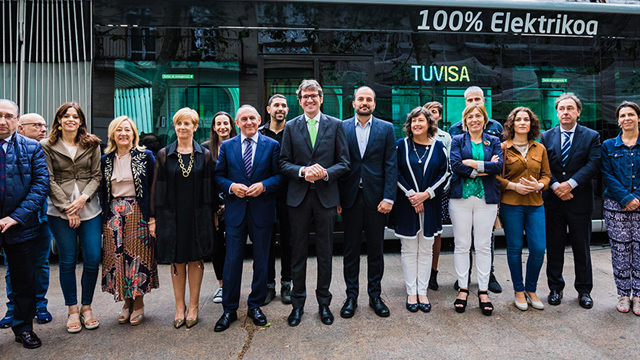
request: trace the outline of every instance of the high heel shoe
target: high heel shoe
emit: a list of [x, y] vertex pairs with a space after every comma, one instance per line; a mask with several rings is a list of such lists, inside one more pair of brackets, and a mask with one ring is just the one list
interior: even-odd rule
[[96, 329], [98, 328], [100, 324], [98, 319], [97, 318], [93, 316], [92, 310], [90, 305], [86, 305], [88, 306], [82, 306], [80, 310], [80, 319], [82, 323], [87, 330], [91, 330]]
[[487, 290], [483, 290], [485, 291], [478, 291], [478, 293], [479, 305], [483, 315], [487, 316], [491, 316], [492, 314], [493, 309], [494, 309], [492, 304], [490, 301], [486, 302], [482, 302], [480, 299], [481, 294], [482, 295], [487, 295], [488, 297], [488, 293]]
[[[528, 310], [528, 303], [526, 295], [523, 294], [524, 297], [525, 295], [525, 301], [523, 302], [519, 302], [517, 297], [515, 297], [515, 299], [514, 303], [517, 309], [524, 311]], [[515, 295], [516, 295], [520, 292], [516, 291], [515, 290]]]
[[544, 304], [540, 301], [533, 301], [531, 297], [530, 293], [525, 291], [525, 296], [529, 305], [535, 309], [540, 310], [544, 310]]
[[[175, 329], [178, 329], [184, 325], [185, 325], [185, 318], [183, 314], [183, 317], [179, 319], [174, 319], [173, 325]], [[184, 313], [182, 314], [186, 313], [186, 308], [185, 306]]]
[[132, 326], [136, 326], [141, 324], [144, 318], [144, 305], [139, 309], [134, 309], [132, 313], [131, 314], [130, 321], [130, 325]]
[[118, 323], [120, 324], [124, 324], [130, 321], [131, 311], [132, 304], [129, 299], [125, 299], [125, 302], [121, 311], [118, 317]]
[[419, 305], [418, 303], [412, 304], [410, 304], [407, 297], [406, 305], [406, 309], [411, 312], [417, 312], [419, 309]]
[[[193, 318], [187, 318], [185, 322], [187, 328], [190, 328], [194, 326], [198, 323], [198, 316], [197, 313], [195, 319]], [[198, 307], [196, 305], [196, 312], [198, 311]]]
[[[466, 309], [467, 303], [467, 299], [462, 299], [458, 298], [454, 301], [454, 305], [456, 312], [460, 313], [464, 313]], [[469, 290], [467, 289], [460, 288], [459, 291], [459, 296], [461, 292], [462, 293], [466, 293], [468, 298]]]

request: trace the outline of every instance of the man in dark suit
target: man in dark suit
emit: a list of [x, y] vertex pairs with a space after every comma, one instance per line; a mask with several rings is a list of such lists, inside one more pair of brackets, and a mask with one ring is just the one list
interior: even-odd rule
[[384, 270], [383, 241], [387, 214], [391, 211], [396, 197], [397, 177], [397, 159], [393, 124], [372, 116], [375, 109], [375, 92], [367, 86], [356, 89], [352, 104], [356, 112], [355, 116], [345, 120], [343, 124], [347, 139], [351, 164], [351, 170], [339, 183], [341, 205], [344, 228], [344, 274], [347, 297], [339, 315], [344, 318], [351, 318], [355, 313], [359, 291], [359, 280], [361, 237], [364, 231], [367, 242], [369, 304], [378, 316], [385, 317], [389, 316], [389, 310], [381, 298], [381, 281]]
[[[286, 203], [286, 178], [283, 178], [283, 185], [276, 195], [276, 203], [277, 223], [273, 228], [269, 258], [267, 293], [264, 304], [265, 306], [274, 299], [276, 295], [275, 287], [276, 271], [275, 267], [276, 249], [279, 248], [281, 256], [281, 299], [284, 304], [291, 304], [291, 257], [290, 226], [288, 210]], [[269, 99], [267, 109], [270, 118], [268, 122], [259, 128], [260, 133], [275, 140], [280, 144], [282, 143], [287, 114], [289, 110], [285, 96], [280, 94], [275, 94]], [[280, 237], [278, 242], [276, 235], [277, 230], [279, 230]]]
[[215, 325], [214, 331], [218, 332], [226, 330], [233, 321], [237, 320], [244, 253], [247, 235], [251, 237], [254, 258], [252, 288], [248, 301], [248, 315], [256, 325], [264, 326], [268, 323], [266, 317], [260, 308], [264, 301], [267, 289], [267, 268], [272, 228], [276, 220], [275, 195], [281, 183], [278, 161], [280, 153], [280, 147], [277, 141], [259, 134], [260, 117], [256, 109], [249, 105], [242, 105], [236, 114], [236, 124], [240, 131], [239, 135], [224, 142], [221, 146], [215, 173], [215, 179], [219, 187], [228, 194], [225, 205], [226, 219], [226, 253], [223, 280], [225, 287], [223, 298], [224, 313]]
[[300, 323], [306, 298], [306, 270], [308, 250], [308, 240], [312, 219], [315, 227], [318, 276], [316, 293], [322, 324], [331, 325], [334, 319], [329, 307], [332, 296], [329, 290], [331, 281], [334, 219], [339, 203], [338, 181], [349, 171], [349, 153], [344, 129], [340, 120], [321, 113], [320, 108], [323, 101], [322, 88], [316, 80], [303, 80], [296, 92], [300, 106], [305, 110], [303, 114], [287, 122], [283, 137], [280, 165], [283, 174], [289, 179], [287, 197], [291, 226], [292, 260], [292, 273], [293, 287], [291, 294], [293, 309], [288, 318], [288, 325], [296, 326]]
[[550, 190], [545, 193], [546, 230], [547, 240], [547, 274], [550, 291], [548, 301], [550, 305], [559, 305], [563, 296], [564, 280], [562, 276], [564, 261], [564, 254], [567, 237], [567, 225], [569, 229], [568, 238], [573, 250], [575, 270], [575, 288], [579, 294], [579, 302], [582, 307], [588, 309], [594, 305], [590, 295], [593, 284], [590, 252], [591, 218], [594, 205], [592, 180], [598, 172], [601, 150], [600, 136], [597, 132], [577, 123], [582, 109], [581, 101], [572, 93], [565, 93], [556, 99], [555, 104], [560, 125], [542, 133], [541, 142], [546, 147], [552, 176]]
[[14, 317], [11, 326], [15, 336], [15, 341], [21, 343], [26, 348], [33, 349], [41, 346], [41, 341], [33, 331], [33, 319], [36, 315], [36, 298], [34, 253], [37, 246], [37, 238], [40, 230], [38, 213], [42, 208], [49, 191], [49, 175], [43, 150], [38, 142], [16, 133], [19, 120], [19, 108], [14, 102], [6, 99], [0, 99], [0, 247], [4, 251], [10, 270], [10, 278], [15, 305]]

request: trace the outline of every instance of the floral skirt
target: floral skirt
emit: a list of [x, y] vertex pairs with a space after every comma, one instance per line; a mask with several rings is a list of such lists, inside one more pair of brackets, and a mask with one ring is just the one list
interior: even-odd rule
[[102, 288], [103, 292], [107, 292], [113, 294], [116, 301], [121, 301], [128, 298], [134, 299], [147, 293], [153, 289], [159, 287], [159, 282], [155, 252], [155, 238], [150, 235], [147, 221], [144, 220], [139, 206], [135, 198], [131, 197], [114, 200], [110, 203], [106, 224], [103, 225]]

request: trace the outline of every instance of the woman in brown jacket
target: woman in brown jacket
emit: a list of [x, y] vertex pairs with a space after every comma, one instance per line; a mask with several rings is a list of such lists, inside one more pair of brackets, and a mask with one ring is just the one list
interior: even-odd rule
[[[69, 102], [60, 106], [55, 115], [49, 138], [40, 141], [46, 156], [50, 177], [51, 189], [47, 214], [49, 218], [49, 225], [57, 243], [60, 267], [59, 271], [61, 286], [68, 310], [67, 332], [76, 333], [82, 330], [82, 325], [88, 329], [94, 329], [99, 326], [99, 322], [92, 312], [91, 305], [98, 275], [101, 253], [101, 209], [98, 197], [98, 191], [101, 179], [99, 138], [87, 132], [86, 118], [80, 106], [74, 102]], [[77, 306], [76, 277], [77, 250], [76, 240], [79, 236], [82, 248], [83, 262], [81, 309]]]
[[[537, 282], [544, 258], [546, 243], [545, 222], [545, 215], [541, 191], [548, 188], [551, 176], [546, 150], [544, 146], [536, 141], [540, 134], [540, 123], [535, 114], [527, 107], [518, 107], [510, 113], [504, 125], [502, 151], [504, 155], [504, 167], [502, 173], [498, 178], [502, 194], [499, 213], [502, 221], [507, 242], [507, 257], [515, 293], [515, 306], [521, 310], [527, 310], [529, 303], [534, 308], [542, 310], [544, 306], [536, 294]], [[523, 231], [526, 231], [529, 254], [526, 267], [526, 282], [523, 283], [522, 265]]]

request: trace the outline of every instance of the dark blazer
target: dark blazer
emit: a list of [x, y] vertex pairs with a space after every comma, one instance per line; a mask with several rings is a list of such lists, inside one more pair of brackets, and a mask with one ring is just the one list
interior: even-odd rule
[[[263, 135], [259, 135], [256, 147], [251, 175], [247, 175], [244, 166], [242, 154], [241, 134], [223, 142], [221, 146], [215, 171], [215, 180], [218, 186], [227, 196], [225, 204], [226, 226], [238, 226], [242, 223], [247, 212], [247, 208], [251, 208], [254, 223], [259, 227], [272, 226], [276, 221], [275, 195], [281, 184], [281, 177], [278, 162], [280, 154], [280, 147], [277, 141]], [[233, 183], [243, 184], [247, 186], [261, 181], [266, 189], [259, 197], [250, 197], [240, 198], [230, 192], [230, 188]]]
[[341, 120], [322, 114], [320, 120], [316, 140], [316, 146], [312, 147], [307, 125], [304, 114], [286, 122], [280, 158], [280, 167], [282, 172], [289, 180], [287, 196], [287, 206], [297, 207], [303, 201], [310, 184], [298, 175], [301, 167], [310, 166], [317, 163], [326, 169], [328, 176], [328, 181], [320, 180], [315, 182], [316, 191], [321, 202], [325, 208], [337, 207], [340, 201], [339, 197], [338, 180], [344, 176], [350, 169], [350, 160], [346, 136]]
[[566, 167], [563, 167], [561, 160], [561, 136], [560, 125], [544, 132], [541, 136], [541, 143], [546, 147], [552, 176], [550, 184], [557, 182], [561, 183], [572, 178], [579, 184], [572, 191], [573, 199], [564, 202], [557, 197], [553, 191], [546, 191], [544, 195], [545, 203], [551, 201], [551, 205], [555, 202], [561, 202], [566, 203], [575, 213], [587, 213], [593, 211], [594, 205], [592, 180], [597, 174], [600, 166], [601, 148], [600, 135], [595, 131], [577, 123]]
[[[485, 195], [485, 202], [488, 204], [498, 204], [500, 201], [500, 190], [499, 183], [496, 176], [502, 172], [503, 164], [503, 158], [500, 140], [496, 137], [483, 133], [482, 140], [484, 144], [484, 164], [485, 172], [490, 175], [481, 177], [483, 184]], [[452, 175], [450, 194], [450, 199], [458, 199], [462, 198], [462, 191], [464, 180], [470, 177], [474, 169], [463, 164], [461, 160], [468, 159], [472, 159], [472, 148], [469, 132], [464, 133], [453, 137], [450, 156]], [[496, 162], [491, 162], [492, 155], [498, 155], [500, 161]]]
[[396, 184], [398, 171], [394, 131], [393, 124], [372, 116], [370, 132], [364, 157], [361, 157], [355, 129], [355, 116], [343, 121], [344, 128], [348, 144], [350, 163], [350, 170], [346, 176], [339, 181], [340, 198], [340, 205], [344, 208], [350, 208], [354, 203], [357, 195], [360, 179], [362, 179], [363, 195], [365, 203], [368, 207], [375, 209], [383, 199], [396, 200]]
[[[150, 209], [151, 189], [153, 182], [155, 163], [155, 158], [150, 150], [145, 150], [141, 151], [134, 148], [131, 151], [131, 165], [135, 188], [136, 198], [144, 219], [148, 221]], [[113, 166], [116, 150], [102, 156], [101, 161], [102, 177], [100, 194], [101, 192], [102, 218], [105, 222], [110, 212], [109, 209], [112, 200], [111, 183], [111, 179], [113, 172]]]
[[[168, 157], [176, 156], [177, 141], [158, 151], [154, 175], [150, 212], [150, 216], [156, 218], [156, 237], [157, 241], [156, 256], [158, 263], [170, 263], [174, 261], [175, 257], [177, 224], [176, 223], [176, 215], [177, 207], [175, 194], [176, 186], [175, 182], [176, 174], [181, 171], [177, 165], [172, 168], [166, 166]], [[193, 145], [194, 157], [193, 173], [196, 177], [197, 185], [193, 191], [194, 195], [193, 201], [196, 205], [195, 214], [195, 234], [199, 252], [202, 259], [212, 254], [214, 235], [214, 222], [213, 213], [217, 208], [216, 197], [217, 193], [213, 179], [214, 166], [209, 152], [194, 141]]]
[[5, 197], [0, 210], [0, 218], [9, 216], [19, 223], [9, 228], [4, 234], [0, 235], [0, 247], [4, 242], [8, 245], [15, 245], [35, 238], [39, 232], [39, 224], [38, 214], [42, 209], [48, 195], [50, 182], [45, 155], [41, 146], [38, 142], [15, 132], [7, 145], [5, 175]]

